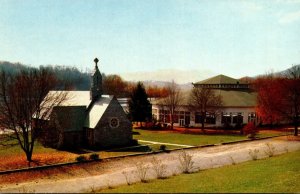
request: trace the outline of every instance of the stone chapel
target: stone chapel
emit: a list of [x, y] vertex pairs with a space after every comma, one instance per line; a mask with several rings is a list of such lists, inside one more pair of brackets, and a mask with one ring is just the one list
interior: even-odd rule
[[52, 96], [58, 93], [65, 93], [66, 97], [59, 105], [53, 107], [46, 119], [47, 127], [41, 134], [49, 137], [44, 138], [44, 144], [49, 147], [74, 149], [82, 147], [95, 148], [107, 148], [124, 146], [132, 144], [132, 125], [123, 109], [115, 97], [111, 95], [107, 95], [103, 94], [102, 85], [102, 77], [98, 65], [99, 60], [95, 58], [95, 66], [91, 76], [91, 86], [90, 91], [50, 91], [45, 98], [46, 100], [48, 96]]

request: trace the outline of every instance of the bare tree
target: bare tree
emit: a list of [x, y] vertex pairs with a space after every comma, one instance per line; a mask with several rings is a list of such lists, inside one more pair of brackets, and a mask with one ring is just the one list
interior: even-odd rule
[[0, 128], [4, 129], [8, 129], [14, 132], [10, 136], [16, 139], [19, 145], [26, 155], [27, 160], [30, 164], [35, 143], [38, 136], [39, 130], [43, 128], [45, 123], [44, 120], [49, 114], [53, 107], [57, 105], [63, 101], [66, 93], [62, 93], [63, 95], [57, 93], [53, 95], [46, 95], [50, 90], [56, 86], [57, 82], [54, 75], [45, 69], [27, 69], [13, 76], [1, 70], [0, 77]]
[[128, 91], [127, 90], [127, 83], [118, 75], [108, 75], [103, 77], [103, 90], [105, 94], [108, 94], [113, 95], [119, 98], [119, 97], [123, 97], [128, 96], [130, 92]]
[[216, 95], [216, 92], [215, 94], [214, 90], [207, 88], [198, 88], [194, 87], [190, 94], [189, 103], [189, 108], [194, 111], [200, 112], [201, 114], [201, 122], [202, 126], [201, 127], [203, 131], [204, 129], [204, 125], [207, 113], [211, 113], [215, 114], [218, 109], [222, 106], [222, 99], [220, 95]]
[[166, 88], [167, 93], [167, 97], [165, 99], [164, 97], [163, 103], [167, 108], [169, 110], [170, 114], [171, 129], [173, 129], [174, 122], [175, 112], [178, 108], [179, 106], [183, 101], [183, 96], [181, 90], [177, 84], [176, 84], [173, 79], [172, 81]]

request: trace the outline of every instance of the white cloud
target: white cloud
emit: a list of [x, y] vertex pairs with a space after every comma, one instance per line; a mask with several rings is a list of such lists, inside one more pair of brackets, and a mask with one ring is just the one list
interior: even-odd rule
[[300, 20], [300, 11], [296, 11], [298, 12], [294, 12], [283, 14], [279, 19], [279, 23], [282, 24], [286, 24], [295, 22]]
[[251, 1], [242, 1], [242, 7], [244, 11], [251, 12], [251, 13], [261, 11], [263, 9], [262, 5], [259, 4], [255, 2]]
[[277, 3], [290, 4], [300, 4], [300, 0], [276, 0]]
[[227, 5], [230, 5], [231, 9], [232, 9], [236, 12], [240, 14], [243, 18], [248, 19], [254, 18], [252, 17], [258, 14], [256, 13], [260, 13], [264, 8], [262, 4], [255, 1], [242, 0], [240, 1], [229, 1], [228, 4], [226, 0]]

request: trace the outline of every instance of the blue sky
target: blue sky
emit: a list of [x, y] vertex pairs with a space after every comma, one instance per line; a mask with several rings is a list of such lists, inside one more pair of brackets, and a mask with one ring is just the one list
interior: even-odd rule
[[[36, 66], [50, 64], [54, 64], [74, 66], [84, 70], [93, 68], [93, 57], [99, 57], [102, 71], [108, 74], [113, 73], [119, 74], [128, 79], [148, 79], [149, 75], [153, 76], [157, 75], [158, 80], [174, 79], [179, 82], [190, 81], [196, 81], [214, 75], [223, 74], [237, 78], [248, 75], [249, 76], [285, 69], [294, 64], [300, 64], [300, 0], [261, 0], [255, 1], [229, 0], [69, 0], [0, 0], [0, 60], [4, 61], [19, 62]], [[185, 74], [180, 80], [176, 80], [178, 73]]]

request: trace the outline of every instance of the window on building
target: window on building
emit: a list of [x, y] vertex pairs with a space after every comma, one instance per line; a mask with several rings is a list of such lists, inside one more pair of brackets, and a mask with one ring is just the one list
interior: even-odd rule
[[242, 114], [238, 114], [237, 118], [237, 122], [238, 124], [242, 124], [243, 122], [243, 115]]
[[215, 114], [210, 113], [206, 113], [206, 118], [205, 123], [212, 124], [216, 124], [216, 119]]
[[119, 119], [115, 117], [110, 119], [110, 123], [109, 124], [111, 128], [117, 128], [119, 125]]
[[232, 123], [237, 124], [242, 124], [243, 122], [243, 117], [242, 113], [233, 113], [232, 116]]
[[201, 113], [199, 112], [195, 112], [195, 123], [201, 123]]
[[248, 123], [251, 122], [255, 122], [256, 118], [256, 114], [252, 112], [253, 113], [249, 113], [248, 116]]
[[188, 125], [190, 124], [190, 118], [191, 117], [187, 116], [185, 118], [185, 124]]
[[221, 123], [223, 124], [227, 123], [231, 123], [231, 115], [228, 113], [224, 113], [222, 114]]

